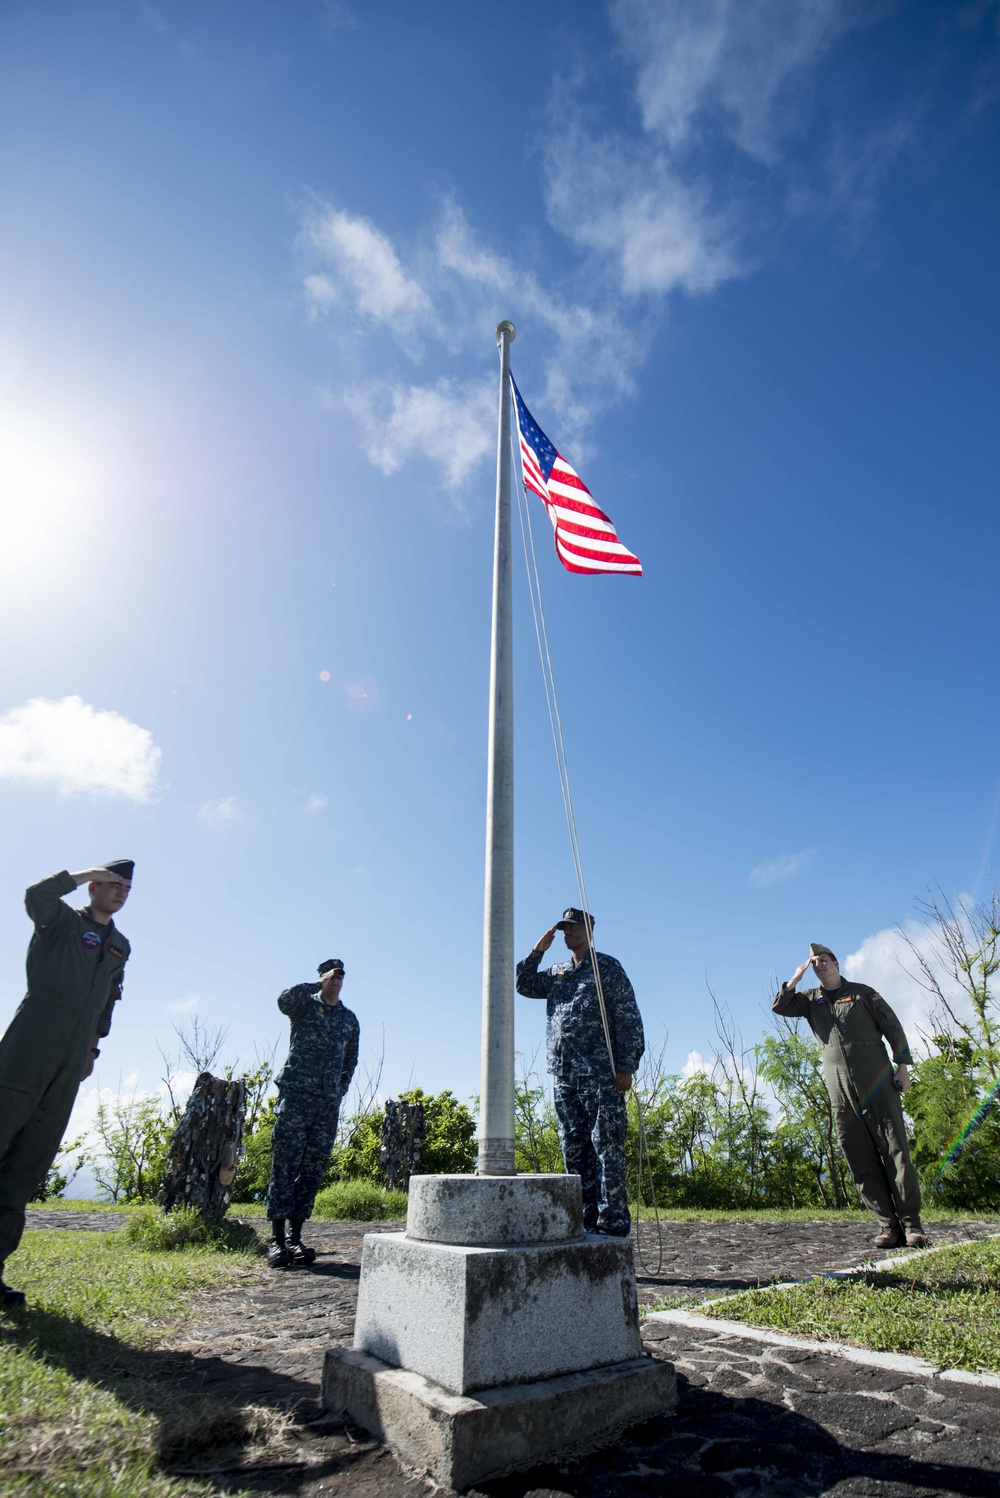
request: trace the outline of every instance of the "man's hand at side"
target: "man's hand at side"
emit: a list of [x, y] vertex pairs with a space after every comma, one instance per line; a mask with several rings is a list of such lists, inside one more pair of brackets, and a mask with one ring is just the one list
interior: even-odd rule
[[614, 1074], [613, 1085], [616, 1091], [624, 1093], [628, 1092], [632, 1088], [633, 1082], [633, 1075], [628, 1073], [619, 1071]]
[[900, 1093], [905, 1094], [913, 1083], [906, 1063], [901, 1063], [896, 1067], [894, 1083]]

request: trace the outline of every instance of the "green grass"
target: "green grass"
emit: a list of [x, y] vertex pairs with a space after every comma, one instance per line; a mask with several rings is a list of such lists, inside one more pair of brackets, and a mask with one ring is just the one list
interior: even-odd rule
[[407, 1211], [407, 1195], [404, 1191], [387, 1189], [362, 1180], [349, 1180], [335, 1183], [317, 1194], [313, 1216], [318, 1218], [372, 1222], [377, 1221], [392, 1221], [405, 1219]]
[[[729, 1209], [669, 1208], [659, 1207], [658, 1216], [661, 1221], [684, 1222], [710, 1222], [721, 1223], [746, 1221], [764, 1223], [819, 1223], [838, 1222], [871, 1225], [873, 1234], [875, 1230], [871, 1216], [866, 1210], [853, 1208], [827, 1209], [816, 1207], [792, 1209]], [[923, 1207], [921, 1219], [925, 1222], [947, 1221], [956, 1222], [994, 1223], [1000, 1232], [1000, 1215], [934, 1207]], [[654, 1221], [654, 1209], [644, 1205], [641, 1210], [641, 1221]], [[636, 1216], [635, 1203], [630, 1203], [631, 1213]]]
[[204, 1246], [169, 1252], [145, 1252], [127, 1243], [123, 1234], [29, 1231], [8, 1268], [8, 1279], [29, 1294], [28, 1309], [0, 1315], [0, 1452], [4, 1494], [48, 1498], [70, 1494], [88, 1498], [177, 1498], [216, 1491], [200, 1481], [169, 1477], [169, 1464], [210, 1449], [246, 1445], [267, 1432], [276, 1418], [268, 1411], [238, 1409], [202, 1395], [186, 1394], [171, 1387], [169, 1356], [158, 1350], [168, 1329], [189, 1314], [191, 1295], [254, 1274], [252, 1255], [219, 1254]]
[[90, 1199], [69, 1199], [57, 1197], [29, 1203], [29, 1210], [85, 1212], [108, 1212], [125, 1213], [135, 1209], [124, 1204]]
[[879, 1351], [910, 1354], [924, 1358], [939, 1367], [1000, 1373], [1000, 1241], [989, 1240], [958, 1245], [900, 1265], [898, 1269], [863, 1271], [844, 1280], [813, 1279], [787, 1290], [751, 1290], [704, 1309], [707, 1316], [736, 1320], [816, 1339], [847, 1342]]
[[223, 1253], [255, 1254], [264, 1250], [253, 1229], [227, 1218], [221, 1223], [208, 1222], [197, 1209], [190, 1207], [176, 1207], [168, 1212], [154, 1206], [145, 1206], [130, 1215], [123, 1231], [125, 1241], [149, 1252], [175, 1250], [199, 1245]]

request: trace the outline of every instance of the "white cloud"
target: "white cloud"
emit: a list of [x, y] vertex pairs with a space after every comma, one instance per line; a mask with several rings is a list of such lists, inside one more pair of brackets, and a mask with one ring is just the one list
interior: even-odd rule
[[170, 1003], [166, 1006], [167, 1012], [177, 1014], [191, 1013], [198, 1005], [200, 1002], [199, 996], [193, 995], [183, 999]]
[[[636, 93], [646, 131], [662, 137], [673, 152], [691, 144], [692, 138], [712, 128], [728, 137], [744, 151], [764, 161], [772, 161], [778, 140], [795, 125], [798, 115], [788, 93], [840, 35], [862, 17], [861, 5], [844, 0], [671, 0], [612, 0], [611, 15], [620, 46], [637, 68]], [[868, 15], [874, 20], [878, 6], [869, 4]]]
[[[912, 125], [894, 125], [887, 106], [875, 128], [861, 125], [817, 87], [817, 70], [847, 30], [879, 20], [891, 0], [610, 0], [611, 21], [620, 52], [632, 68], [636, 124], [609, 132], [585, 76], [551, 80], [549, 117], [540, 148], [548, 221], [578, 253], [559, 278], [540, 275], [522, 250], [505, 255], [480, 242], [457, 203], [446, 201], [433, 235], [426, 231], [407, 256], [375, 223], [332, 205], [316, 201], [305, 213], [299, 247], [306, 258], [302, 288], [313, 316], [347, 313], [389, 330], [408, 358], [481, 356], [483, 336], [503, 316], [534, 332], [525, 393], [538, 419], [574, 462], [588, 461], [587, 440], [594, 421], [633, 391], [635, 373], [661, 327], [669, 297], [707, 293], [749, 270], [788, 221], [836, 217], [855, 233]], [[441, 467], [448, 488], [457, 492], [494, 451], [494, 390], [451, 377], [414, 385], [396, 378], [354, 383], [339, 400], [358, 420], [367, 456], [388, 475], [419, 458]]]
[[96, 708], [75, 695], [56, 700], [36, 697], [0, 717], [0, 777], [54, 787], [61, 794], [87, 793], [97, 796], [120, 796], [141, 803], [151, 800], [157, 788], [161, 754], [150, 732], [115, 712]]
[[325, 809], [329, 804], [329, 798], [321, 794], [313, 794], [308, 797], [304, 806], [304, 810], [308, 813], [316, 813]]
[[714, 1069], [715, 1061], [706, 1061], [702, 1053], [693, 1049], [689, 1052], [681, 1073], [686, 1080], [700, 1074], [711, 1075]]
[[361, 426], [365, 451], [372, 462], [386, 475], [394, 474], [408, 459], [425, 458], [440, 467], [447, 487], [457, 494], [476, 466], [495, 446], [495, 393], [491, 384], [475, 382], [464, 384], [442, 378], [432, 386], [373, 383], [346, 390], [342, 400]]
[[749, 876], [750, 883], [766, 888], [786, 879], [808, 867], [811, 857], [811, 852], [807, 850], [799, 853], [781, 853], [775, 858], [761, 863], [754, 867]]
[[229, 797], [205, 801], [198, 807], [197, 816], [213, 830], [224, 830], [244, 820], [244, 814], [235, 797]]
[[884, 929], [866, 937], [857, 950], [843, 959], [841, 969], [845, 976], [872, 986], [884, 997], [900, 1018], [913, 1048], [920, 1032], [928, 1034], [935, 1029], [931, 1016], [934, 1001], [918, 980], [918, 952], [938, 974], [942, 990], [957, 1015], [962, 1018], [971, 1018], [971, 1006], [967, 997], [957, 984], [946, 979], [939, 961], [939, 945], [935, 927], [927, 923], [911, 921], [901, 930], [897, 928]]
[[355, 14], [345, 0], [321, 0], [326, 28], [332, 32], [339, 30], [358, 30], [359, 23]]
[[528, 267], [483, 248], [460, 208], [450, 201], [445, 208], [434, 246], [437, 272], [444, 275], [439, 297], [449, 297], [449, 314], [439, 319], [439, 326], [480, 330], [495, 324], [502, 317], [524, 318], [529, 327], [545, 330], [545, 354], [538, 362], [544, 374], [544, 383], [533, 387], [532, 398], [547, 414], [558, 417], [561, 447], [575, 446], [577, 457], [588, 427], [598, 415], [632, 392], [634, 368], [644, 355], [645, 337], [625, 322], [607, 291], [591, 281], [587, 302], [560, 293], [555, 287], [544, 285]]
[[699, 180], [686, 181], [664, 153], [650, 149], [646, 143], [590, 135], [578, 119], [570, 118], [551, 134], [546, 153], [548, 213], [554, 225], [577, 245], [605, 256], [614, 264], [622, 291], [629, 296], [664, 295], [677, 291], [706, 292], [740, 273], [735, 230], [723, 213], [713, 207], [707, 186]]
[[313, 315], [322, 315], [343, 302], [374, 321], [391, 324], [399, 331], [408, 330], [431, 312], [430, 300], [421, 285], [406, 273], [389, 238], [370, 221], [327, 206], [315, 207], [306, 214], [302, 240], [326, 266], [323, 272], [306, 274], [304, 284], [307, 303]]

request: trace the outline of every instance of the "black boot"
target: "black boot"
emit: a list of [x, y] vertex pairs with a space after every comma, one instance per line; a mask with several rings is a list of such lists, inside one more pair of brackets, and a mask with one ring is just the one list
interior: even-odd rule
[[26, 1300], [25, 1292], [6, 1286], [3, 1280], [4, 1263], [0, 1262], [0, 1305], [4, 1308], [13, 1308], [23, 1306]]
[[289, 1226], [288, 1254], [290, 1265], [311, 1265], [316, 1259], [316, 1249], [302, 1245], [301, 1238], [303, 1226], [303, 1220], [291, 1220]]
[[267, 1254], [268, 1263], [270, 1267], [289, 1267], [290, 1258], [286, 1243], [286, 1224], [285, 1219], [271, 1219], [272, 1237]]

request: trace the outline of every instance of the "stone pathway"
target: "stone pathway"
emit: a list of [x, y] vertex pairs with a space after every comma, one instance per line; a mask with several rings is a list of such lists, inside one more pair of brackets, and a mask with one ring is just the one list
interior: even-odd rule
[[[647, 1351], [675, 1362], [681, 1397], [677, 1412], [633, 1430], [606, 1452], [496, 1480], [473, 1490], [487, 1498], [652, 1498], [675, 1493], [681, 1498], [927, 1498], [947, 1494], [1000, 1495], [1000, 1391], [852, 1363], [831, 1353], [800, 1350], [721, 1330], [649, 1319], [643, 1326]], [[402, 1475], [390, 1455], [363, 1434], [328, 1422], [317, 1398], [323, 1351], [351, 1338], [363, 1233], [399, 1225], [313, 1222], [309, 1239], [322, 1253], [313, 1269], [282, 1272], [252, 1267], [236, 1285], [202, 1298], [197, 1318], [164, 1352], [160, 1375], [179, 1387], [225, 1398], [238, 1407], [265, 1406], [292, 1413], [290, 1435], [269, 1455], [236, 1449], [171, 1470], [207, 1478], [217, 1491], [355, 1498], [425, 1498], [427, 1486]], [[872, 1256], [869, 1231], [863, 1223], [767, 1224], [748, 1222], [664, 1223], [664, 1265], [655, 1279], [639, 1275], [640, 1298], [647, 1307], [663, 1300], [686, 1300], [854, 1265]], [[29, 1225], [107, 1230], [121, 1226], [120, 1215], [30, 1212]], [[957, 1241], [996, 1231], [996, 1223], [934, 1224], [934, 1242]], [[644, 1258], [655, 1265], [651, 1230], [643, 1225]]]

